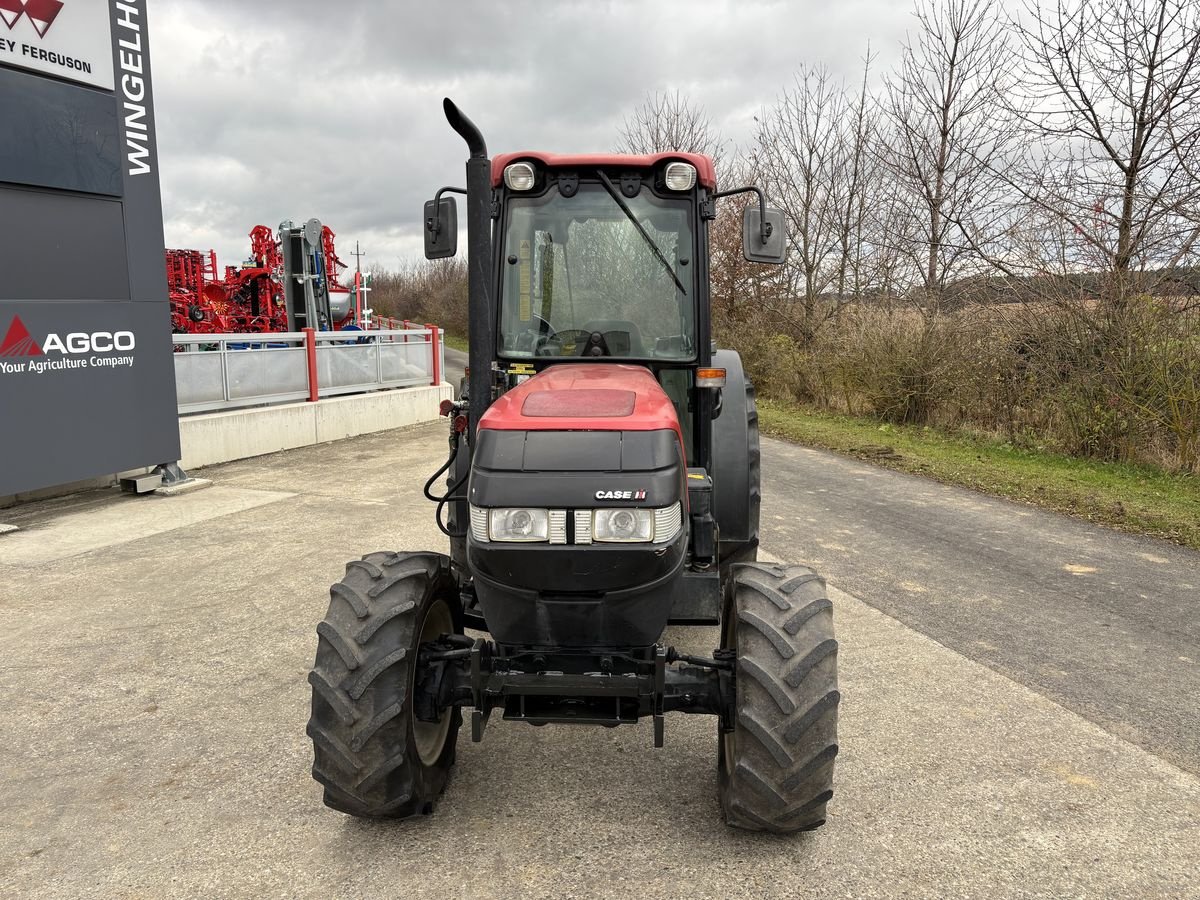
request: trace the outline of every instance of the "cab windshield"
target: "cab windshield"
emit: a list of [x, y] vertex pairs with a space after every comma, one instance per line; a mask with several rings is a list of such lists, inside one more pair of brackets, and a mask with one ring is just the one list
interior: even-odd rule
[[695, 284], [690, 205], [680, 198], [660, 199], [645, 185], [635, 198], [622, 197], [641, 229], [600, 184], [581, 183], [575, 196], [562, 197], [555, 186], [539, 198], [511, 198], [503, 244], [499, 334], [501, 354], [508, 357], [561, 357], [581, 355], [590, 334], [601, 333], [601, 356], [688, 361], [695, 356]]

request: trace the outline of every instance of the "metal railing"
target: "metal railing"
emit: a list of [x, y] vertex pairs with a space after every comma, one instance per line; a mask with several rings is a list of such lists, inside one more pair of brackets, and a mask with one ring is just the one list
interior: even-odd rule
[[444, 369], [444, 348], [441, 329], [429, 326], [400, 329], [330, 332], [305, 331], [267, 334], [212, 334], [172, 335], [179, 414], [320, 399], [339, 395], [440, 383]]

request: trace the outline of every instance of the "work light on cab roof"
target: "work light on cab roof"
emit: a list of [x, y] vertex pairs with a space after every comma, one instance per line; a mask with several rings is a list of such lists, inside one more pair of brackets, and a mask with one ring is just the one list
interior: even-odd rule
[[673, 162], [668, 164], [665, 171], [664, 180], [666, 187], [673, 191], [689, 191], [695, 186], [697, 174], [695, 167], [688, 163], [680, 162]]
[[506, 167], [504, 171], [504, 180], [507, 187], [514, 191], [528, 191], [535, 185], [535, 173], [532, 164], [528, 162], [516, 162]]

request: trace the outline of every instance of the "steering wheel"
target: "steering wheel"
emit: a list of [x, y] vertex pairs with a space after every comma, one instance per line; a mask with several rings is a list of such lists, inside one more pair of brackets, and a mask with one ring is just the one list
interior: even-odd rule
[[[581, 344], [585, 343], [590, 335], [587, 331], [576, 329], [564, 329], [563, 331], [553, 332], [542, 339], [538, 346], [539, 355], [550, 356], [576, 355], [577, 349]], [[562, 352], [569, 347], [569, 352]]]

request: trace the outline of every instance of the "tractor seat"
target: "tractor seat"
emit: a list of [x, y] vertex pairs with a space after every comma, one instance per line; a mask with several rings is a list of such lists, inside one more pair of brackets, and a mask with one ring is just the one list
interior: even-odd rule
[[639, 328], [630, 320], [595, 320], [584, 325], [582, 330], [589, 333], [598, 331], [602, 334], [612, 356], [645, 357], [646, 355]]

